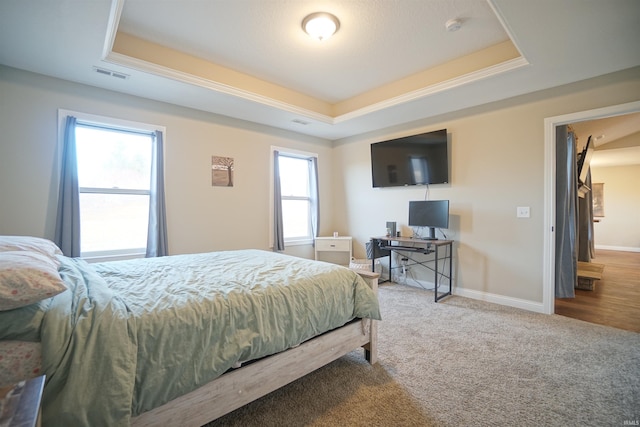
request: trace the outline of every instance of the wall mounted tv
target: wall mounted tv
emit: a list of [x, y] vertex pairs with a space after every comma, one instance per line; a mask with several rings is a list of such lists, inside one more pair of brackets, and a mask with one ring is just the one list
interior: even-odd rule
[[376, 143], [371, 144], [372, 187], [389, 187], [449, 183], [449, 178], [447, 136], [447, 129], [440, 130]]

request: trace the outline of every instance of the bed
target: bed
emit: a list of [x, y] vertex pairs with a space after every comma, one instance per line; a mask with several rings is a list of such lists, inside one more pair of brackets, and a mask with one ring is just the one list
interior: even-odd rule
[[[48, 281], [55, 284], [33, 291], [27, 283], [17, 287], [22, 296], [0, 294], [0, 338], [6, 346], [15, 343], [38, 343], [41, 366], [36, 372], [47, 377], [43, 398], [43, 425], [78, 425], [143, 426], [150, 425], [202, 425], [278, 388], [360, 347], [364, 347], [367, 359], [374, 364], [376, 356], [376, 320], [381, 319], [376, 295], [377, 275], [366, 272], [357, 273], [344, 267], [258, 250], [226, 251], [94, 264], [62, 256], [55, 245], [38, 241], [40, 247], [0, 247], [0, 287], [6, 289], [21, 269], [46, 260], [44, 272], [30, 272], [29, 282]], [[32, 297], [30, 291], [46, 294]], [[0, 358], [0, 365], [9, 363]]]

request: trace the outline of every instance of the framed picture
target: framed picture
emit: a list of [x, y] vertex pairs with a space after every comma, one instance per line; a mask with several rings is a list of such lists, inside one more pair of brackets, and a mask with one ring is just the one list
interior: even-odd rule
[[593, 217], [604, 217], [604, 206], [603, 189], [604, 183], [592, 183], [593, 199]]
[[212, 186], [218, 186], [233, 187], [234, 183], [234, 158], [217, 156], [212, 156], [212, 167], [211, 165], [212, 173], [211, 178]]

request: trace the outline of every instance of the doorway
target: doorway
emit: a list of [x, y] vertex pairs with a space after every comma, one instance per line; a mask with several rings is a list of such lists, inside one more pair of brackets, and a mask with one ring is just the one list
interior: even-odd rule
[[[605, 266], [601, 279], [590, 282], [589, 289], [575, 289], [575, 298], [555, 298], [555, 314], [589, 322], [640, 333], [640, 252], [628, 250], [636, 247], [640, 225], [632, 200], [640, 200], [640, 191], [635, 184], [638, 178], [637, 170], [640, 157], [640, 147], [636, 137], [640, 130], [640, 112], [600, 119], [569, 124], [569, 129], [574, 132], [577, 151], [581, 153], [589, 137], [597, 143], [590, 162], [591, 178], [591, 190], [594, 195], [593, 225], [595, 249], [593, 253], [584, 246], [582, 256], [590, 255], [594, 266]], [[609, 189], [609, 197], [605, 206], [604, 187]]]
[[556, 212], [555, 203], [556, 168], [555, 147], [555, 134], [557, 126], [621, 115], [640, 112], [640, 101], [575, 113], [547, 118], [544, 122], [545, 131], [544, 190], [544, 239], [543, 248], [544, 252], [543, 263], [543, 311], [547, 314], [553, 314], [555, 310], [555, 219]]

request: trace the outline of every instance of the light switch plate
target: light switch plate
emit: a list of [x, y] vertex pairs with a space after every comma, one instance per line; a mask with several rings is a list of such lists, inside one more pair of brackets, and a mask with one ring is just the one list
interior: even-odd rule
[[517, 217], [520, 218], [529, 218], [530, 216], [530, 207], [517, 207]]

